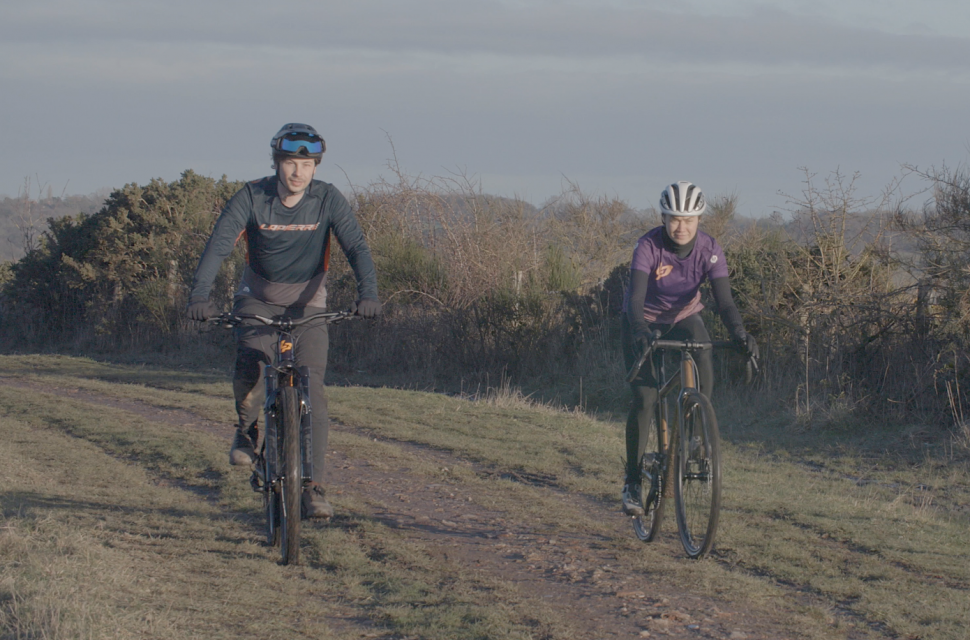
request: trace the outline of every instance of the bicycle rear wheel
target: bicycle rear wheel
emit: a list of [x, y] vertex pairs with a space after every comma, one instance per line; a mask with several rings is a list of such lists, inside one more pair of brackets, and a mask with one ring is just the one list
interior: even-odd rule
[[299, 552], [301, 509], [302, 477], [300, 466], [301, 459], [300, 450], [300, 404], [297, 389], [291, 386], [284, 386], [279, 389], [277, 415], [278, 434], [282, 439], [282, 454], [281, 465], [283, 473], [282, 481], [281, 542], [282, 564], [299, 564]]
[[662, 435], [664, 427], [655, 418], [653, 428], [648, 430], [648, 439], [640, 464], [640, 493], [644, 514], [633, 518], [633, 526], [635, 534], [641, 541], [650, 542], [655, 539], [659, 532], [666, 502], [665, 498], [668, 476], [667, 452], [662, 448]]
[[692, 558], [700, 558], [707, 554], [713, 546], [719, 516], [721, 493], [721, 482], [718, 428], [713, 408], [707, 397], [696, 391], [686, 393], [680, 408], [683, 422], [683, 429], [676, 440], [674, 451], [674, 485], [678, 528], [682, 544], [688, 556]]

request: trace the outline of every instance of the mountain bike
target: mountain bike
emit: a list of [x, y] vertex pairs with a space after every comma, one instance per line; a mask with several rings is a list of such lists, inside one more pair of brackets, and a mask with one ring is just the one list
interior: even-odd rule
[[[689, 558], [700, 558], [707, 554], [713, 546], [718, 523], [721, 498], [720, 440], [717, 421], [711, 401], [697, 389], [698, 370], [691, 352], [719, 348], [740, 349], [736, 343], [725, 341], [705, 342], [655, 339], [628, 372], [627, 382], [633, 382], [645, 362], [657, 350], [663, 351], [657, 378], [658, 399], [654, 419], [654, 428], [648, 431], [648, 440], [639, 464], [642, 515], [633, 516], [634, 532], [641, 541], [650, 542], [658, 535], [669, 491], [673, 488], [679, 537]], [[666, 351], [680, 351], [680, 365], [676, 373], [666, 378]], [[749, 357], [745, 379], [749, 382], [758, 363]], [[674, 410], [671, 426], [671, 403]]]
[[358, 317], [350, 311], [317, 313], [301, 318], [276, 317], [272, 318], [251, 314], [224, 313], [208, 321], [230, 327], [240, 326], [244, 320], [254, 320], [277, 330], [274, 361], [264, 367], [265, 400], [263, 429], [258, 429], [254, 440], [256, 456], [250, 481], [253, 490], [262, 494], [266, 519], [266, 538], [268, 546], [280, 546], [282, 565], [299, 564], [300, 522], [303, 516], [301, 498], [304, 487], [312, 481], [312, 434], [308, 368], [296, 366], [294, 329], [310, 322], [323, 322], [331, 324]]

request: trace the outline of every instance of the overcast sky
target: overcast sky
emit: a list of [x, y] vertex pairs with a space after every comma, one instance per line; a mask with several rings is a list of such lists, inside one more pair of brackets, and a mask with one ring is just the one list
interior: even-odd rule
[[34, 0], [0, 5], [0, 194], [17, 195], [26, 176], [72, 195], [158, 178], [171, 181], [187, 168], [206, 175], [248, 180], [270, 173], [268, 141], [283, 122], [302, 121], [316, 126], [329, 146], [317, 176], [344, 189], [388, 175], [389, 137], [406, 172], [428, 176], [463, 173], [480, 181], [484, 192], [520, 197], [537, 205], [561, 191], [567, 179], [592, 195], [617, 196], [639, 209], [653, 205], [667, 182], [692, 179], [710, 196], [736, 193], [746, 215], [759, 216], [787, 206], [780, 192], [799, 193], [803, 166], [821, 174], [860, 171], [863, 195], [876, 193], [900, 172], [900, 164], [960, 165], [970, 156], [970, 2], [951, 0], [784, 0], [772, 2], [552, 0], [294, 0], [280, 4], [257, 0]]

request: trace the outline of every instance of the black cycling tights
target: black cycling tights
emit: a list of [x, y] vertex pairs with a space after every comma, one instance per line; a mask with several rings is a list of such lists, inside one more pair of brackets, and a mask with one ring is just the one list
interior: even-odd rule
[[[629, 482], [638, 478], [638, 462], [643, 454], [643, 448], [648, 440], [648, 429], [652, 429], [656, 403], [658, 399], [656, 381], [659, 374], [660, 358], [659, 353], [644, 364], [638, 377], [631, 385], [633, 396], [626, 426], [626, 445], [627, 453], [626, 474]], [[665, 339], [678, 340], [710, 341], [710, 337], [700, 315], [694, 314], [673, 325], [651, 324], [650, 329], [659, 330]], [[694, 352], [693, 356], [698, 366], [699, 388], [708, 398], [713, 389], [713, 373], [712, 352], [708, 350]], [[624, 352], [628, 370], [633, 364], [637, 356], [629, 326], [624, 317], [623, 328]], [[666, 367], [668, 378], [673, 372], [672, 367], [680, 366], [676, 358], [669, 358]]]

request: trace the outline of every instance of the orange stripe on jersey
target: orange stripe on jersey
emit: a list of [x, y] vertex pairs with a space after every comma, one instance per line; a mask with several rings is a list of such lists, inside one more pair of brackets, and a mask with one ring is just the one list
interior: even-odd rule
[[235, 241], [234, 246], [239, 243], [240, 239], [244, 239], [246, 246], [245, 263], [248, 265], [250, 261], [250, 248], [249, 244], [248, 235], [246, 229], [244, 228], [239, 235]]

